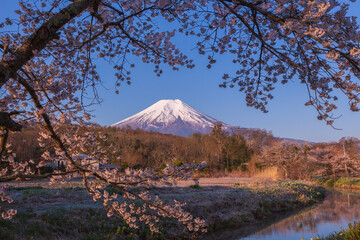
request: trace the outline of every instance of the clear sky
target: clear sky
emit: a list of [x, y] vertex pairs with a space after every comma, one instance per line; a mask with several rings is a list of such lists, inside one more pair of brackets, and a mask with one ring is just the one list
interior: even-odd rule
[[[316, 111], [311, 107], [305, 107], [306, 95], [305, 86], [298, 83], [298, 79], [294, 78], [292, 82], [285, 85], [278, 84], [273, 94], [275, 98], [268, 104], [269, 113], [265, 114], [255, 109], [246, 106], [244, 98], [246, 96], [235, 88], [218, 88], [223, 73], [236, 71], [236, 66], [226, 58], [217, 58], [217, 63], [210, 71], [206, 67], [206, 58], [196, 56], [196, 51], [192, 51], [196, 66], [192, 71], [184, 68], [175, 72], [165, 68], [165, 73], [159, 78], [153, 72], [153, 66], [140, 63], [133, 70], [131, 85], [123, 84], [119, 89], [119, 94], [115, 94], [114, 83], [115, 78], [112, 67], [104, 63], [99, 63], [99, 71], [105, 86], [99, 88], [99, 94], [103, 101], [100, 105], [93, 107], [94, 121], [104, 126], [112, 124], [139, 112], [161, 99], [179, 99], [202, 112], [220, 121], [236, 126], [265, 129], [271, 131], [275, 136], [299, 139], [311, 141], [338, 141], [341, 137], [350, 136], [360, 138], [360, 112], [354, 113], [349, 110], [346, 100], [341, 95], [338, 103], [339, 109], [336, 113], [340, 118], [336, 120], [334, 125], [343, 130], [335, 130], [316, 118]], [[0, 16], [1, 20], [15, 9], [17, 1], [1, 0]], [[191, 53], [191, 48], [196, 44], [190, 39], [181, 39], [181, 46], [187, 53]], [[360, 2], [351, 3], [350, 15], [360, 17]]]

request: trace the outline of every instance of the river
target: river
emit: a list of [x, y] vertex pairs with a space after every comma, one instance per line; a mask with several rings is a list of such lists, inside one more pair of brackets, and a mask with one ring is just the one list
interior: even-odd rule
[[327, 236], [335, 231], [339, 231], [341, 226], [344, 229], [348, 228], [348, 223], [352, 223], [360, 220], [360, 191], [355, 191], [335, 189], [329, 189], [323, 202], [312, 207], [296, 213], [281, 220], [273, 220], [273, 223], [262, 224], [264, 226], [252, 226], [260, 230], [246, 237], [236, 238], [239, 240], [298, 240], [302, 239], [307, 240], [313, 237], [322, 236]]

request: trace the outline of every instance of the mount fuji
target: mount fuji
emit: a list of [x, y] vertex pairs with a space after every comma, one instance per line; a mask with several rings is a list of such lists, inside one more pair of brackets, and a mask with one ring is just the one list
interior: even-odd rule
[[[111, 126], [120, 128], [129, 126], [133, 129], [139, 128], [146, 131], [155, 131], [163, 133], [168, 133], [176, 135], [187, 136], [192, 133], [199, 132], [203, 134], [210, 132], [215, 123], [219, 122], [219, 121], [204, 114], [178, 99], [174, 100], [161, 100], [142, 111], [134, 115], [119, 122], [112, 124]], [[223, 123], [223, 125], [226, 128], [231, 126]]]

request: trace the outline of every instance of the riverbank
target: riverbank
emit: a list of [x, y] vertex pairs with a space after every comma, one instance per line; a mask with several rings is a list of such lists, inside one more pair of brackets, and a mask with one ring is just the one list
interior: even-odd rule
[[320, 185], [330, 187], [344, 188], [355, 189], [360, 189], [360, 178], [342, 177], [337, 178], [335, 179], [331, 177], [326, 176], [322, 176], [320, 177], [315, 177], [311, 179], [313, 183]]
[[[233, 239], [251, 234], [255, 230], [254, 225], [272, 220], [280, 215], [285, 215], [296, 210], [309, 206], [322, 200], [324, 196], [324, 192], [319, 188], [294, 181], [290, 182], [274, 182], [265, 186], [260, 183], [247, 183], [239, 184], [235, 183], [233, 187], [235, 190], [222, 201], [221, 216], [215, 207], [209, 206], [205, 208], [200, 207], [195, 209], [201, 209], [205, 212], [198, 214], [209, 222], [209, 232], [203, 239]], [[212, 205], [218, 205], [219, 201], [216, 202]], [[238, 231], [232, 232], [233, 229]], [[216, 197], [212, 196], [213, 200]]]
[[291, 239], [298, 240], [302, 239], [306, 240], [315, 239], [320, 236], [327, 236], [337, 230], [348, 228], [348, 223], [353, 223], [360, 220], [360, 191], [352, 190], [328, 188], [326, 191], [326, 198], [318, 204], [316, 204], [302, 210], [291, 213], [286, 216], [282, 215], [277, 219], [273, 219], [267, 224], [260, 224], [254, 234], [245, 238], [248, 240], [259, 240], [278, 239], [286, 240]]
[[[131, 239], [177, 239], [181, 239], [195, 237], [187, 235], [183, 228], [174, 221], [165, 220], [160, 224], [161, 234], [152, 234], [145, 227], [138, 230], [130, 229], [123, 221], [116, 218], [107, 218], [105, 212], [100, 204], [93, 202], [91, 197], [80, 187], [50, 188], [46, 186], [20, 186], [15, 184], [7, 189], [14, 197], [15, 201], [12, 207], [19, 211], [13, 221], [0, 220], [0, 239]], [[205, 182], [200, 179], [200, 186], [190, 182], [180, 183], [181, 187], [155, 187], [150, 191], [166, 201], [171, 201], [175, 199], [182, 202], [187, 202], [185, 208], [195, 216], [206, 220], [208, 224], [208, 234], [201, 237], [205, 239], [218, 239], [218, 232], [225, 233], [227, 229], [233, 229], [245, 225], [266, 221], [274, 215], [302, 208], [320, 201], [324, 196], [323, 191], [319, 188], [299, 182], [279, 182], [243, 179], [233, 179], [232, 183], [229, 179], [213, 179], [213, 183], [224, 183], [217, 186], [211, 186], [211, 182], [208, 178], [206, 182], [210, 185], [201, 185]]]
[[341, 229], [337, 232], [335, 232], [328, 236], [324, 237], [317, 237], [313, 239], [316, 240], [359, 240], [360, 238], [360, 222], [352, 224], [350, 224], [347, 226], [350, 227], [346, 230]]

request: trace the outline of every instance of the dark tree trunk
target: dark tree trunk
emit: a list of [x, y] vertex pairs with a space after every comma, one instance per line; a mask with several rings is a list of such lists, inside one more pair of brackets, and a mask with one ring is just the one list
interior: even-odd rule
[[3, 127], [0, 127], [0, 162], [1, 162], [4, 151], [5, 152], [7, 140], [8, 138], [8, 132], [9, 134], [8, 130]]
[[22, 127], [22, 126], [11, 119], [11, 116], [14, 115], [21, 113], [17, 111], [14, 111], [9, 113], [5, 112], [0, 112], [0, 162], [6, 148], [7, 138], [8, 140], [9, 131], [21, 131]]

